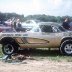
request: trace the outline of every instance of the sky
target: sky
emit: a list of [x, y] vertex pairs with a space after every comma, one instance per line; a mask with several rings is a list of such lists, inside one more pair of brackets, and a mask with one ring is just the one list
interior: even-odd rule
[[30, 15], [39, 14], [43, 14], [57, 16], [63, 16], [67, 15], [72, 16], [72, 6], [71, 8], [72, 4], [72, 0], [0, 0], [0, 12], [7, 13], [5, 12], [13, 13], [24, 14], [25, 16]]

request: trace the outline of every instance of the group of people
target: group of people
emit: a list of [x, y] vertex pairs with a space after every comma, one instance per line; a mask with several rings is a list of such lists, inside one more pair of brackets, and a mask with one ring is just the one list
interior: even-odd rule
[[14, 21], [12, 26], [16, 31], [20, 31], [22, 28], [21, 23], [19, 19], [15, 20], [17, 21]]
[[69, 18], [66, 18], [62, 24], [63, 28], [67, 30], [72, 30], [72, 23]]
[[12, 26], [11, 26], [13, 29], [14, 30], [17, 32], [26, 32], [26, 28], [23, 28], [22, 25], [22, 21], [21, 23], [20, 19], [17, 19], [12, 22]]
[[19, 31], [17, 32], [21, 31], [22, 27], [21, 24], [20, 19], [18, 19], [12, 18], [14, 19], [10, 19], [5, 23], [10, 26], [13, 31]]

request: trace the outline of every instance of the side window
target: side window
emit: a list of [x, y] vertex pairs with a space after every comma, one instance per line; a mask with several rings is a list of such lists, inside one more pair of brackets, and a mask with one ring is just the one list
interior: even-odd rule
[[47, 25], [43, 25], [42, 27], [41, 25], [41, 31], [44, 32], [53, 32], [52, 27]]
[[56, 27], [52, 26], [53, 32], [60, 32], [60, 30]]
[[57, 28], [53, 26], [52, 29], [53, 27], [53, 32], [58, 32]]

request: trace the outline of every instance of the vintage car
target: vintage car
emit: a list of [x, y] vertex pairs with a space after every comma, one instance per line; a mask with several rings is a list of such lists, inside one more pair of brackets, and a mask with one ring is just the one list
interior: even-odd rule
[[39, 23], [38, 26], [35, 27], [31, 30], [27, 32], [21, 32], [7, 33], [9, 32], [4, 33], [0, 33], [0, 44], [2, 44], [2, 50], [4, 54], [9, 55], [10, 55], [16, 52], [20, 49], [29, 48], [59, 48], [60, 52], [66, 55], [72, 55], [72, 32], [70, 31], [66, 31], [62, 26], [57, 23], [47, 22], [41, 22], [43, 23]]

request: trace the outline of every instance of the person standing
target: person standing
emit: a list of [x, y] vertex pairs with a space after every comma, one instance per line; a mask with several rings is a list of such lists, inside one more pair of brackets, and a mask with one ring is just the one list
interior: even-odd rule
[[69, 18], [66, 18], [63, 23], [62, 25], [64, 29], [69, 30], [70, 30], [70, 24], [69, 26], [70, 21]]
[[23, 29], [22, 28], [21, 24], [20, 19], [16, 19], [18, 20], [15, 22], [14, 21], [14, 26], [17, 32], [19, 32]]

